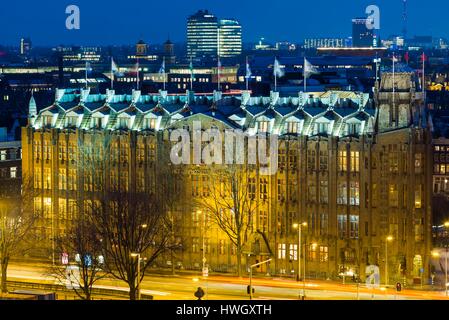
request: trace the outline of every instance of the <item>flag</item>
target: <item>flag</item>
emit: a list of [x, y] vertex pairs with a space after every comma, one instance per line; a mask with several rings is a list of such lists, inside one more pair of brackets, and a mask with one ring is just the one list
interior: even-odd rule
[[246, 63], [246, 74], [245, 78], [247, 79], [251, 78], [252, 75], [249, 63], [247, 61]]
[[428, 58], [423, 51], [423, 54], [421, 56], [421, 62], [424, 62], [428, 60]]
[[113, 74], [117, 74], [119, 71], [117, 64], [115, 63], [113, 59], [111, 59], [111, 71]]
[[164, 59], [158, 73], [161, 74], [165, 74], [165, 59]]
[[304, 59], [304, 77], [307, 78], [311, 75], [314, 74], [318, 73], [318, 71], [305, 57]]
[[273, 72], [274, 72], [274, 76], [278, 77], [282, 77], [286, 74], [285, 73], [282, 69], [278, 60], [275, 57]]
[[399, 61], [398, 57], [397, 59], [396, 57], [393, 53], [392, 59], [393, 63], [395, 63]]
[[407, 51], [404, 56], [404, 58], [407, 64], [409, 63], [410, 55], [409, 57], [409, 52]]

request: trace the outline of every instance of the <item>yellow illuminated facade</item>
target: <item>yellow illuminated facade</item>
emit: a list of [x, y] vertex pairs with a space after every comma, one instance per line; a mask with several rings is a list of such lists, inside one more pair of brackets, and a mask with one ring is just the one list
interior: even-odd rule
[[[225, 96], [218, 92], [208, 96], [197, 96], [190, 92], [185, 95], [167, 95], [164, 91], [157, 95], [143, 96], [136, 90], [130, 95], [116, 95], [111, 89], [104, 95], [93, 95], [86, 91], [78, 92], [58, 90], [54, 104], [30, 112], [30, 125], [23, 129], [23, 172], [34, 176], [35, 187], [43, 192], [35, 201], [35, 207], [42, 213], [36, 231], [44, 245], [50, 246], [53, 235], [63, 233], [72, 218], [84, 209], [76, 203], [92, 201], [105, 190], [119, 190], [146, 193], [157, 187], [153, 173], [161, 163], [157, 162], [159, 146], [168, 139], [170, 131], [177, 128], [193, 128], [193, 121], [200, 121], [203, 129], [215, 127], [221, 130], [238, 128], [250, 133], [265, 132], [279, 135], [278, 170], [274, 175], [264, 176], [256, 169], [248, 179], [249, 196], [257, 201], [257, 212], [251, 223], [251, 238], [244, 250], [243, 264], [247, 266], [270, 256], [274, 260], [268, 267], [262, 266], [256, 271], [292, 277], [297, 272], [298, 234], [294, 224], [308, 222], [302, 229], [302, 253], [305, 257], [307, 277], [336, 278], [340, 275], [355, 273], [364, 277], [366, 265], [378, 264], [383, 269], [385, 238], [392, 235], [388, 256], [390, 279], [419, 279], [421, 269], [428, 273], [427, 262], [430, 256], [431, 231], [432, 151], [429, 130], [416, 123], [414, 110], [422, 103], [414, 92], [414, 87], [405, 87], [416, 99], [402, 109], [407, 100], [405, 95], [395, 99], [396, 107], [392, 107], [388, 73], [384, 79], [374, 101], [364, 94], [353, 92], [299, 93], [297, 97], [280, 97], [275, 91], [268, 97], [251, 97], [248, 91], [239, 96]], [[186, 269], [201, 269], [203, 254], [211, 271], [236, 272], [236, 249], [200, 206], [177, 207], [175, 218], [176, 241], [182, 244], [182, 251], [176, 252], [174, 262], [168, 253], [159, 259], [160, 266], [168, 267], [172, 265]], [[187, 171], [185, 193], [179, 195], [192, 204], [210, 199], [210, 186], [220, 180], [215, 166], [191, 165]], [[397, 76], [407, 86], [411, 73]]]

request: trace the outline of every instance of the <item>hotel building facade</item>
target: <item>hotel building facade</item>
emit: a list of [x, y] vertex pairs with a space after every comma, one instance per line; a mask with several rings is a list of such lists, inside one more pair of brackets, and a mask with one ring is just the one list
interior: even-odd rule
[[[431, 247], [432, 145], [431, 134], [423, 108], [423, 96], [415, 90], [415, 80], [412, 73], [384, 74], [372, 100], [367, 94], [355, 92], [300, 93], [291, 97], [280, 97], [276, 91], [268, 97], [255, 97], [246, 91], [237, 96], [215, 92], [210, 95], [195, 95], [192, 91], [182, 95], [167, 95], [166, 91], [155, 95], [143, 95], [134, 90], [131, 95], [116, 95], [111, 89], [104, 94], [91, 94], [86, 90], [57, 90], [55, 101], [50, 105], [37, 106], [32, 98], [30, 102], [29, 126], [22, 128], [23, 174], [34, 177], [34, 186], [41, 191], [33, 204], [41, 215], [36, 230], [44, 246], [50, 246], [52, 238], [66, 229], [74, 215], [82, 214], [82, 206], [78, 206], [97, 192], [95, 180], [101, 179], [104, 190], [121, 190], [133, 192], [148, 192], [158, 186], [151, 173], [161, 164], [157, 162], [158, 145], [169, 138], [170, 131], [178, 128], [191, 129], [194, 121], [201, 121], [202, 128], [241, 129], [251, 135], [262, 133], [279, 135], [278, 170], [274, 175], [262, 176], [256, 171], [248, 183], [252, 198], [258, 202], [256, 214], [251, 224], [251, 237], [245, 249], [243, 263], [247, 266], [270, 257], [274, 260], [267, 266], [261, 266], [256, 272], [295, 277], [298, 257], [298, 231], [293, 227], [295, 223], [308, 222], [302, 231], [302, 252], [307, 277], [324, 279], [356, 274], [364, 279], [366, 266], [377, 265], [381, 270], [381, 283], [387, 263], [390, 282], [407, 280], [417, 282], [429, 276], [429, 262]], [[235, 272], [236, 260], [235, 249], [226, 236], [213, 222], [201, 216], [204, 209], [194, 206], [179, 206], [175, 219], [176, 237], [183, 247], [171, 262], [169, 254], [160, 258], [159, 265], [168, 267], [172, 264], [187, 269], [200, 269], [204, 255], [211, 272]], [[186, 172], [188, 185], [183, 196], [190, 204], [209, 196], [209, 185], [218, 181], [212, 166], [192, 165]], [[91, 163], [105, 163], [100, 171], [86, 170]], [[397, 87], [393, 94], [393, 78]]]

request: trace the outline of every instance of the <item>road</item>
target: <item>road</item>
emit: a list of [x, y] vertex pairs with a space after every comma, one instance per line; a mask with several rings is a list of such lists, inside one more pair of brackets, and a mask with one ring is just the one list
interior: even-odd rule
[[[253, 286], [255, 290], [254, 300], [287, 300], [291, 299], [298, 300], [299, 296], [305, 290], [306, 299], [335, 300], [404, 300], [408, 299], [419, 300], [437, 300], [448, 299], [442, 291], [407, 290], [397, 293], [391, 288], [369, 289], [362, 285], [358, 288], [353, 284], [343, 284], [334, 282], [311, 280], [304, 283], [286, 279], [253, 279]], [[198, 287], [202, 287], [206, 293], [205, 299], [216, 300], [245, 300], [249, 298], [246, 292], [249, 279], [229, 276], [210, 276], [204, 279], [200, 275], [196, 276], [179, 275], [173, 276], [147, 275], [141, 285], [142, 293], [153, 295], [155, 300], [195, 300], [194, 293]], [[48, 271], [43, 265], [21, 264], [11, 264], [8, 270], [8, 280], [55, 283], [55, 279], [48, 275]], [[119, 280], [106, 278], [98, 282], [95, 286], [105, 288], [126, 290], [126, 284]]]

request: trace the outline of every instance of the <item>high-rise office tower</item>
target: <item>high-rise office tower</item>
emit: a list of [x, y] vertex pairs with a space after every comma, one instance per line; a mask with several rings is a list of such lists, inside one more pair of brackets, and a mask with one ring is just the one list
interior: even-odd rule
[[189, 16], [187, 24], [187, 54], [189, 58], [199, 58], [207, 56], [217, 56], [217, 50], [218, 22], [217, 18], [206, 10], [204, 11], [200, 10], [196, 14]]
[[220, 57], [231, 57], [240, 55], [242, 51], [242, 28], [240, 24], [237, 20], [231, 19], [223, 19], [219, 21], [218, 34], [218, 53]]
[[30, 38], [21, 38], [20, 45], [20, 54], [23, 55], [28, 55], [31, 50], [32, 43], [31, 42]]
[[374, 38], [374, 34], [373, 29], [367, 27], [371, 24], [370, 19], [364, 18], [357, 18], [352, 20], [352, 31], [353, 43], [353, 47], [373, 47]]

